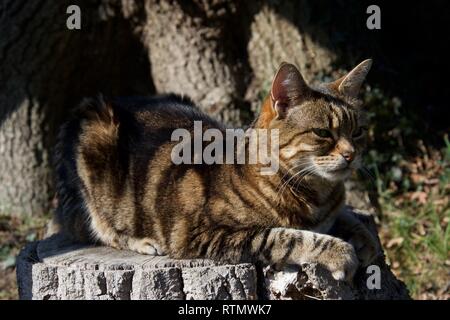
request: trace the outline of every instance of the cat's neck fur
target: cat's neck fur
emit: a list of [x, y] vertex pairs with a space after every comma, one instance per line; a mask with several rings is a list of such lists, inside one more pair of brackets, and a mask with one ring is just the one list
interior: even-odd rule
[[290, 227], [296, 227], [300, 226], [305, 227], [315, 228], [330, 215], [331, 215], [343, 205], [345, 197], [344, 186], [343, 181], [330, 181], [314, 175], [304, 177], [299, 183], [294, 183], [284, 184], [290, 177], [285, 175], [286, 170], [279, 170], [275, 175], [261, 175], [262, 164], [246, 164], [242, 168], [244, 175], [240, 175], [248, 182], [251, 181], [272, 203], [277, 209], [278, 218], [280, 223]]

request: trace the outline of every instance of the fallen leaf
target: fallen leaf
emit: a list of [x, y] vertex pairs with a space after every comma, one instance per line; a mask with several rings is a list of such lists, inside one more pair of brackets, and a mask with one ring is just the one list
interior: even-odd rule
[[389, 240], [386, 246], [389, 249], [395, 246], [401, 246], [404, 241], [404, 238], [402, 237], [396, 237], [398, 238], [394, 238], [390, 240]]
[[427, 193], [426, 193], [422, 191], [415, 191], [411, 196], [411, 200], [416, 200], [421, 204], [426, 204], [428, 196]]
[[424, 225], [422, 224], [418, 224], [417, 228], [419, 233], [419, 235], [424, 236], [426, 235], [426, 231]]

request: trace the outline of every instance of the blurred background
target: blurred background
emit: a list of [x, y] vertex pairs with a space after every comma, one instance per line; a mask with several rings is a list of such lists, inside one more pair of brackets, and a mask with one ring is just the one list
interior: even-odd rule
[[[370, 211], [375, 215], [388, 260], [395, 274], [406, 283], [413, 297], [419, 299], [450, 299], [449, 220], [450, 166], [449, 117], [449, 44], [450, 2], [431, 0], [425, 2], [348, 0], [344, 1], [264, 1], [198, 0], [188, 1], [126, 0], [54, 1], [0, 0], [0, 299], [17, 299], [15, 279], [15, 258], [23, 244], [43, 237], [46, 224], [55, 205], [54, 196], [52, 154], [57, 129], [68, 113], [84, 97], [102, 93], [107, 96], [151, 95], [156, 93], [173, 92], [190, 96], [205, 112], [233, 126], [249, 125], [269, 89], [274, 72], [282, 61], [295, 63], [309, 83], [336, 79], [367, 57], [375, 61], [362, 94], [371, 119], [370, 146], [365, 159], [369, 172], [353, 178], [348, 185], [350, 203]], [[366, 25], [368, 5], [377, 4], [381, 10], [381, 30], [369, 30]], [[81, 30], [70, 30], [66, 27], [68, 6], [74, 4], [81, 8]]]

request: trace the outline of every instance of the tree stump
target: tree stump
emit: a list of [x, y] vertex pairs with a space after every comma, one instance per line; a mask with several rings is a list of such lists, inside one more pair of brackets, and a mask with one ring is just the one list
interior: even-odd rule
[[[262, 267], [247, 263], [232, 265], [220, 264], [206, 259], [180, 260], [171, 259], [165, 256], [149, 256], [102, 246], [89, 246], [71, 243], [61, 235], [54, 235], [44, 240], [31, 243], [22, 250], [17, 260], [17, 275], [20, 299], [90, 299], [99, 300], [116, 299], [120, 300], [201, 299], [230, 299], [234, 300], [247, 299], [409, 299], [408, 291], [403, 283], [394, 276], [381, 256], [375, 263], [380, 269], [381, 289], [369, 289], [367, 285], [368, 274], [362, 268], [356, 275], [353, 284], [336, 281], [327, 270], [316, 264], [306, 264], [299, 267], [287, 267], [283, 270], [275, 270], [270, 267]], [[363, 221], [376, 233], [372, 217], [362, 216]]]

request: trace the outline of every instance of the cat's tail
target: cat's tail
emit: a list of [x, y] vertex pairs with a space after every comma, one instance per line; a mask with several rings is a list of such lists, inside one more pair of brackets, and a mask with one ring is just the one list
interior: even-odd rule
[[[102, 142], [116, 140], [118, 135], [118, 120], [114, 112], [113, 107], [111, 102], [106, 101], [102, 95], [100, 95], [95, 98], [85, 98], [78, 107], [73, 110], [73, 117], [81, 123], [81, 125], [89, 127], [90, 134]], [[87, 128], [83, 131], [88, 131]]]
[[77, 161], [80, 155], [81, 149], [88, 149], [101, 154], [103, 148], [116, 144], [118, 134], [118, 124], [115, 118], [112, 105], [104, 100], [101, 95], [94, 99], [84, 99], [80, 105], [74, 109], [69, 120], [62, 125], [58, 134], [55, 148], [54, 159], [56, 185], [57, 207], [52, 224], [52, 229], [65, 234], [75, 240], [92, 242], [94, 238], [91, 234], [90, 218], [83, 194], [83, 183], [81, 178]]

